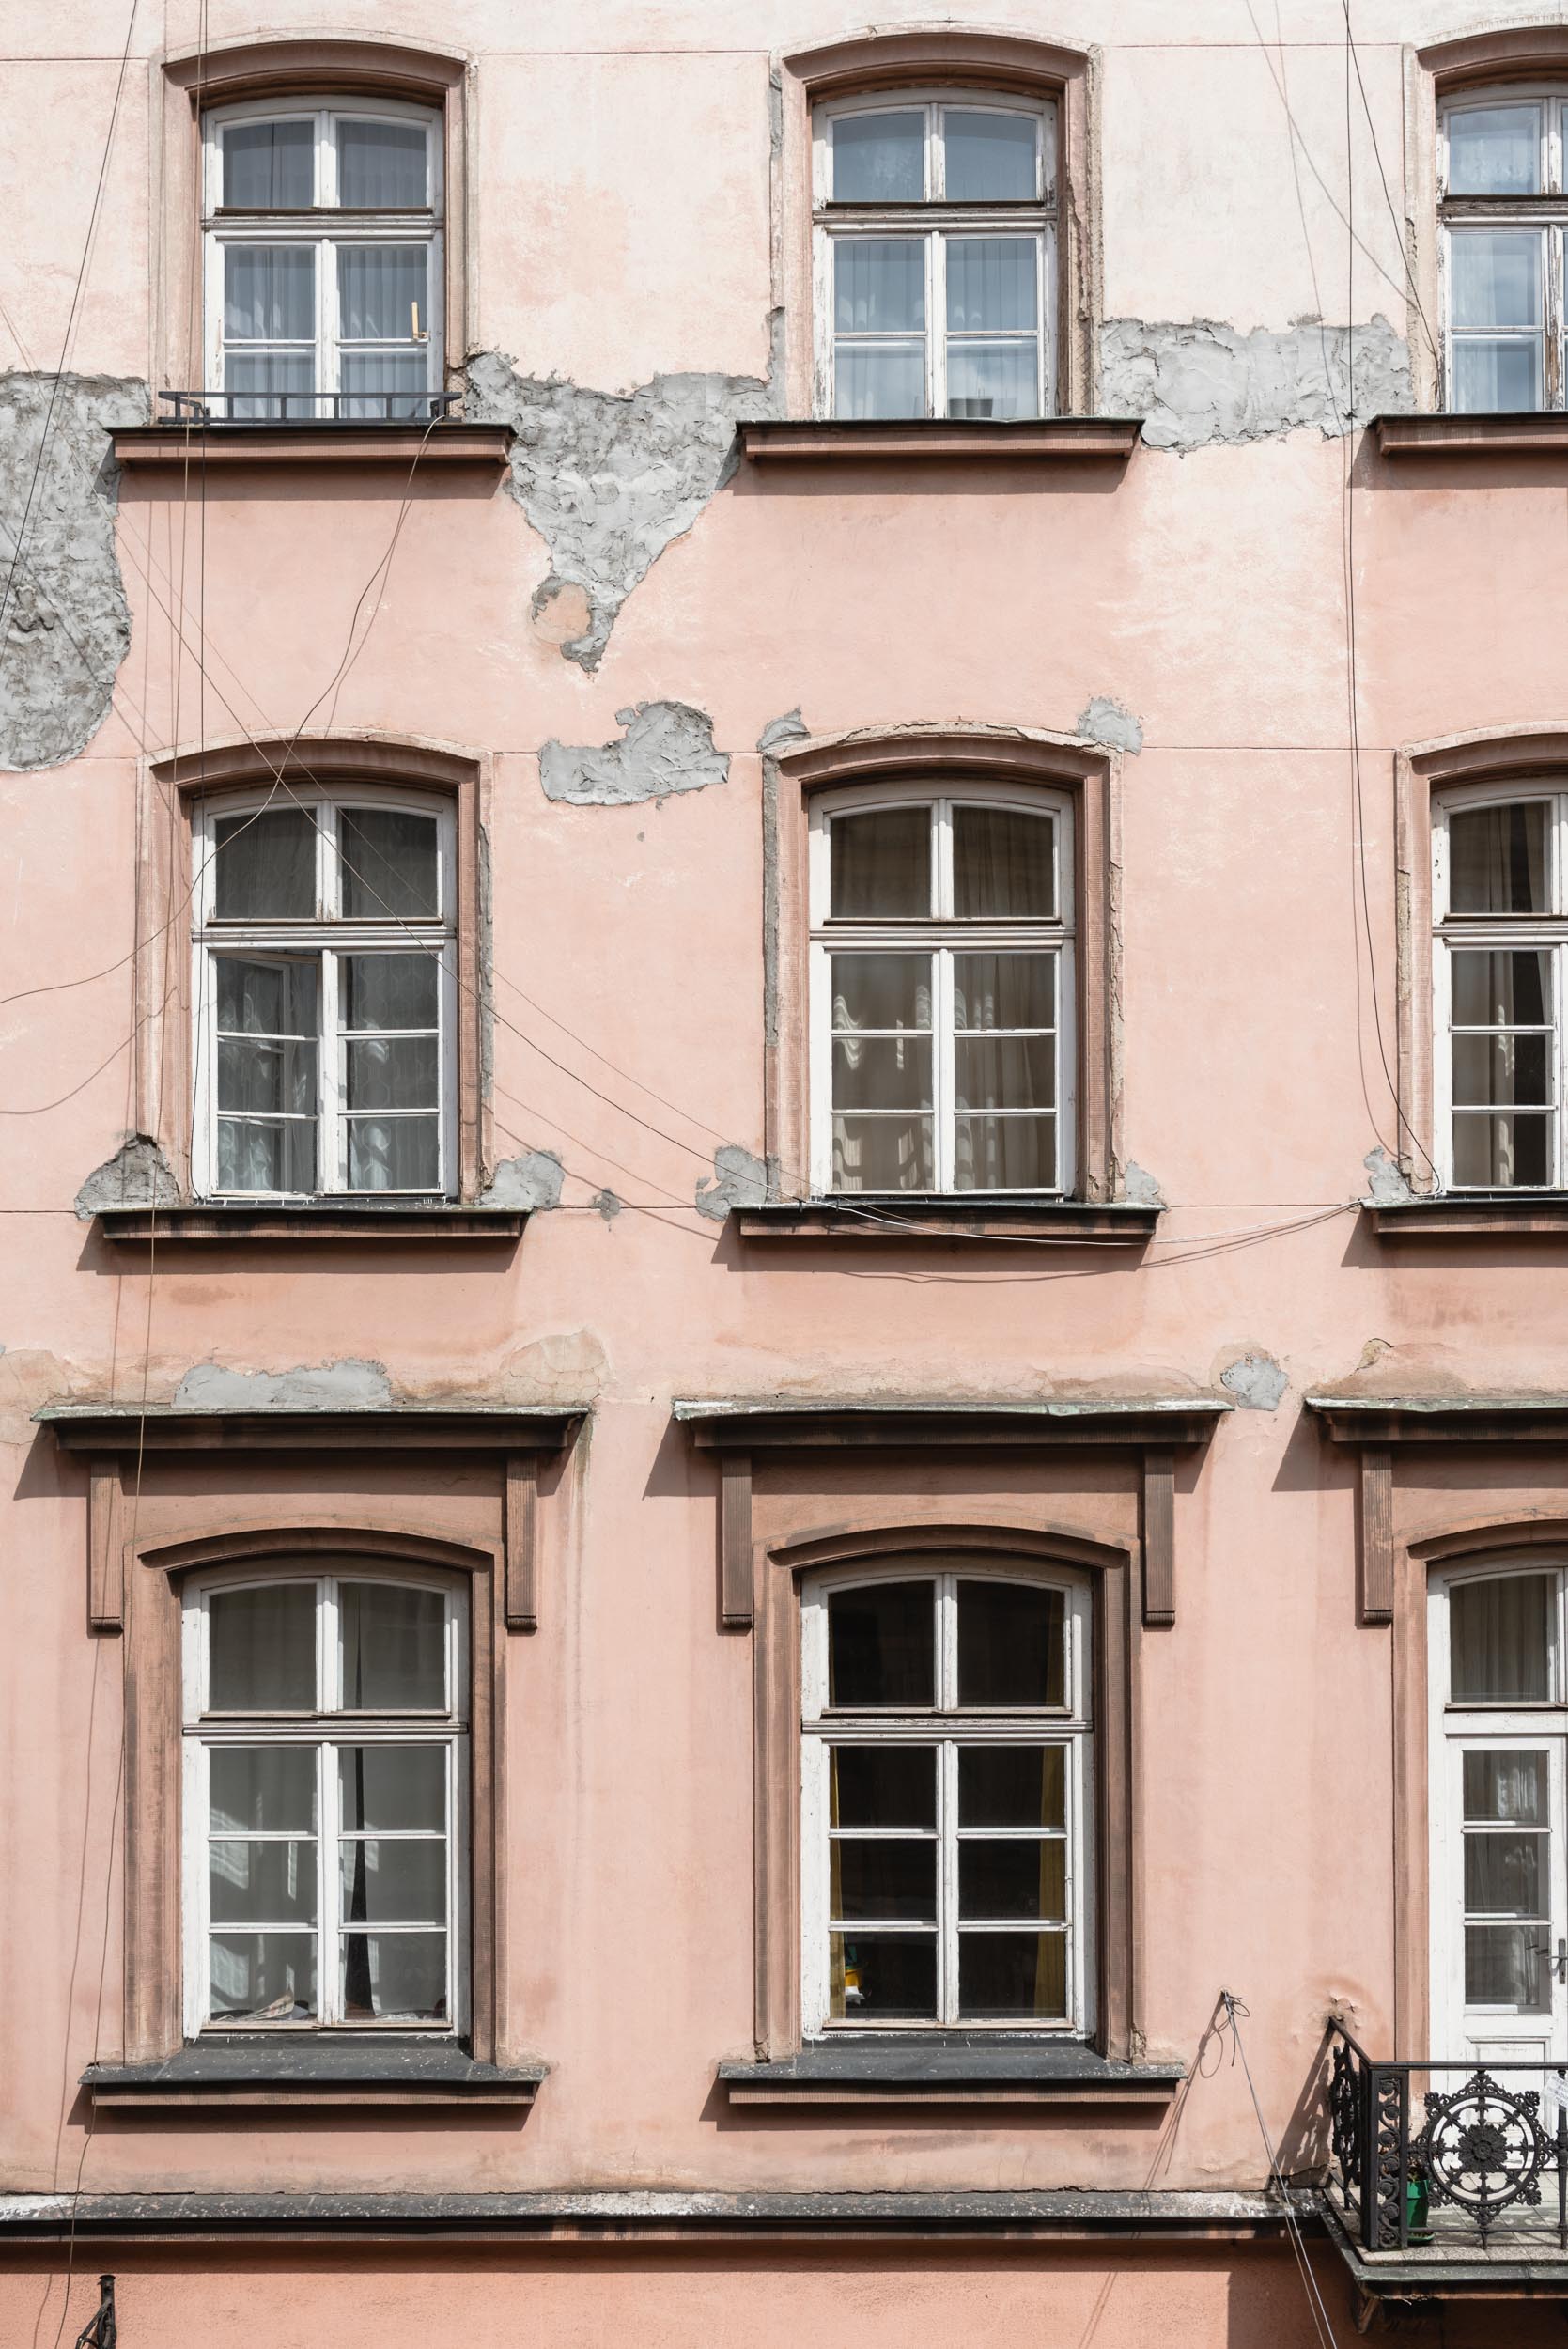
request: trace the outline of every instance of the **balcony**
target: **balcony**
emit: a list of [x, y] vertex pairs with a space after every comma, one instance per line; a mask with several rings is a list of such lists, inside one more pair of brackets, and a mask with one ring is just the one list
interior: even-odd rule
[[1568, 2298], [1568, 2066], [1536, 2061], [1477, 2063], [1474, 2058], [1388, 2061], [1373, 2057], [1338, 2024], [1330, 2026], [1327, 2103], [1330, 2156], [1322, 2198], [1325, 2220], [1366, 2299], [1407, 2302], [1443, 2298]]
[[505, 461], [512, 439], [509, 426], [467, 420], [458, 412], [460, 392], [361, 391], [350, 394], [312, 392], [236, 393], [168, 390], [158, 393], [163, 412], [148, 425], [119, 428], [113, 434], [114, 455], [122, 466], [179, 470], [193, 479], [199, 469], [288, 465], [373, 465], [484, 467], [493, 475]]

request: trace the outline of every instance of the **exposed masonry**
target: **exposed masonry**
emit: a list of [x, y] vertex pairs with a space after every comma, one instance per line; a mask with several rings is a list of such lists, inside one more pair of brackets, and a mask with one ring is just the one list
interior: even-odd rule
[[1369, 1175], [1369, 1198], [1373, 1205], [1389, 1205], [1408, 1200], [1415, 1195], [1397, 1161], [1380, 1145], [1376, 1145], [1364, 1156], [1362, 1164]]
[[1265, 1350], [1247, 1352], [1221, 1372], [1219, 1382], [1240, 1409], [1274, 1412], [1288, 1388], [1288, 1377], [1280, 1363]]
[[479, 1204], [537, 1211], [552, 1209], [560, 1205], [565, 1176], [564, 1165], [556, 1153], [547, 1150], [535, 1150], [500, 1161]]
[[794, 741], [809, 739], [810, 730], [804, 723], [800, 708], [798, 704], [795, 708], [773, 719], [765, 725], [758, 738], [756, 747], [759, 753], [768, 756]]
[[181, 1378], [174, 1398], [175, 1408], [223, 1409], [337, 1410], [388, 1407], [394, 1399], [386, 1367], [378, 1361], [351, 1358], [334, 1362], [299, 1367], [276, 1373], [236, 1371], [212, 1362], [194, 1364]]
[[1128, 1160], [1124, 1171], [1122, 1196], [1127, 1202], [1134, 1205], [1162, 1206], [1166, 1204], [1158, 1179], [1133, 1161]]
[[8, 599], [0, 647], [0, 769], [29, 771], [79, 757], [108, 714], [116, 673], [130, 646], [130, 615], [114, 543], [118, 475], [105, 435], [112, 427], [146, 423], [150, 408], [147, 387], [138, 381], [69, 375], [60, 378], [50, 416], [55, 378], [18, 372], [0, 375], [0, 583], [10, 574], [24, 514], [27, 529]]
[[613, 1221], [623, 1210], [625, 1203], [610, 1189], [601, 1189], [595, 1196], [591, 1204], [607, 1223]]
[[1075, 723], [1075, 731], [1079, 736], [1136, 755], [1143, 747], [1143, 732], [1141, 721], [1122, 704], [1107, 696], [1093, 696]]
[[[808, 739], [810, 732], [800, 706], [772, 719], [761, 729], [756, 747], [762, 756], [764, 896], [764, 1021], [766, 1045], [776, 1046], [778, 1039], [778, 896], [780, 775], [776, 754], [793, 741]], [[776, 1160], [769, 1168], [769, 1186], [777, 1183], [778, 1170]]]
[[1099, 329], [1100, 406], [1107, 415], [1142, 417], [1145, 444], [1182, 452], [1215, 443], [1244, 443], [1312, 428], [1329, 438], [1381, 412], [1411, 412], [1415, 405], [1407, 346], [1386, 319], [1379, 316], [1353, 330], [1307, 319], [1283, 331], [1257, 330], [1245, 334], [1212, 320], [1153, 323], [1126, 319], [1109, 320]]
[[721, 1145], [714, 1153], [714, 1180], [699, 1179], [695, 1191], [695, 1204], [700, 1213], [713, 1221], [723, 1221], [732, 1207], [761, 1205], [768, 1196], [767, 1166], [763, 1160], [739, 1145]]
[[[685, 533], [736, 469], [737, 421], [778, 412], [776, 356], [766, 378], [698, 372], [660, 374], [625, 396], [581, 388], [567, 380], [520, 375], [505, 353], [483, 352], [469, 361], [467, 413], [475, 420], [504, 422], [513, 428], [508, 488], [549, 549], [552, 570], [535, 597], [536, 614], [564, 591], [575, 586], [587, 597], [587, 625], [560, 644], [562, 655], [591, 671], [598, 666], [623, 602], [674, 539]], [[775, 352], [782, 335], [782, 313], [770, 321]]]
[[583, 805], [618, 805], [664, 799], [727, 780], [729, 757], [714, 748], [712, 720], [706, 713], [681, 702], [655, 701], [631, 706], [616, 712], [616, 722], [625, 729], [621, 739], [600, 746], [569, 746], [551, 739], [540, 749], [540, 781], [547, 799]]
[[88, 1175], [76, 1195], [73, 1208], [78, 1219], [86, 1221], [103, 1210], [128, 1206], [173, 1206], [180, 1204], [179, 1185], [164, 1155], [149, 1136], [136, 1134], [129, 1135], [118, 1150]]

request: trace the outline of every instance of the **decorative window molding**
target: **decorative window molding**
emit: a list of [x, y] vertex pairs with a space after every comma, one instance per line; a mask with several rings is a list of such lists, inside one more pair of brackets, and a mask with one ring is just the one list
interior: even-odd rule
[[[973, 34], [948, 27], [866, 36], [786, 56], [783, 68], [786, 315], [786, 377], [792, 414], [833, 414], [832, 351], [817, 327], [832, 275], [831, 241], [882, 226], [884, 212], [899, 232], [923, 240], [926, 317], [941, 330], [925, 335], [921, 412], [946, 416], [948, 312], [944, 289], [945, 240], [952, 230], [982, 226], [1037, 244], [1036, 304], [1039, 413], [1091, 413], [1095, 379], [1094, 331], [1100, 309], [1097, 253], [1092, 233], [1097, 131], [1091, 59], [1084, 54], [1012, 36]], [[920, 195], [894, 219], [882, 205], [840, 207], [830, 172], [829, 123], [899, 109], [922, 115]], [[946, 201], [943, 105], [967, 114], [986, 112], [1039, 125], [1039, 177], [1002, 202], [968, 208]], [[1030, 324], [1014, 306], [1009, 332], [1026, 338]]]
[[[765, 763], [769, 1000], [766, 1047], [768, 1145], [775, 1197], [785, 1201], [835, 1195], [827, 1107], [831, 1058], [827, 983], [831, 896], [826, 862], [834, 815], [924, 802], [938, 811], [991, 805], [1057, 818], [1062, 886], [1050, 919], [1033, 926], [1007, 922], [1008, 943], [1071, 957], [1072, 981], [1062, 994], [1063, 1051], [1075, 1110], [1074, 1136], [1051, 1185], [1035, 1188], [1033, 1197], [1105, 1203], [1114, 1198], [1119, 1174], [1120, 1040], [1112, 1014], [1118, 950], [1118, 754], [1096, 746], [1036, 736], [933, 730], [796, 743]], [[950, 1118], [941, 1151], [934, 1150], [930, 1190], [896, 1193], [917, 1219], [936, 1201], [975, 1201], [977, 1193], [939, 1189], [956, 1139]], [[928, 924], [932, 950], [949, 957], [963, 939], [945, 912]], [[939, 998], [936, 1028], [953, 1049], [952, 1003]], [[874, 930], [862, 923], [848, 943], [871, 944]], [[939, 850], [947, 834], [939, 819]]]

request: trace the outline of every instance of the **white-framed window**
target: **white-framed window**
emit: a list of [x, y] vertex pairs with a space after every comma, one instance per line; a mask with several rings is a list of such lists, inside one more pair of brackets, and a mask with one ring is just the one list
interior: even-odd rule
[[1428, 1596], [1429, 1805], [1431, 1822], [1432, 2000], [1436, 2054], [1491, 2061], [1568, 2061], [1568, 1579], [1561, 1559], [1545, 1553], [1478, 1562], [1432, 1575]]
[[1093, 2030], [1091, 1599], [1084, 1582], [1067, 1570], [1025, 1572], [955, 1557], [935, 1568], [924, 1559], [812, 1578], [802, 1589], [802, 2029], [808, 2037], [845, 2029], [1028, 2028], [1082, 2036]]
[[1545, 779], [1450, 791], [1433, 801], [1435, 1156], [1443, 1187], [1460, 1190], [1560, 1189], [1565, 1182], [1562, 1132], [1564, 955], [1568, 952], [1568, 787]]
[[193, 1181], [200, 1195], [295, 1197], [339, 1193], [451, 1194], [456, 1188], [456, 881], [452, 808], [437, 797], [364, 786], [336, 792], [292, 787], [285, 805], [270, 791], [223, 795], [196, 812]]
[[816, 801], [810, 818], [813, 1187], [818, 1192], [1072, 1191], [1077, 1174], [1074, 1104], [1077, 1040], [1071, 797], [1026, 786], [908, 784], [838, 790]]
[[1564, 231], [1568, 225], [1568, 184], [1563, 174], [1568, 88], [1522, 84], [1464, 94], [1442, 106], [1439, 118], [1438, 178], [1445, 343], [1445, 405], [1452, 412], [1517, 412], [1564, 407]]
[[318, 416], [386, 420], [427, 417], [442, 384], [442, 142], [440, 117], [431, 110], [387, 100], [346, 98], [243, 103], [213, 110], [205, 117], [203, 158], [207, 390], [225, 394], [224, 413], [232, 420], [309, 421]]
[[819, 413], [846, 418], [1026, 418], [1050, 414], [1056, 404], [1058, 109], [1055, 103], [977, 90], [910, 90], [882, 93], [819, 106], [814, 116], [814, 223], [816, 331], [816, 403]]
[[183, 1919], [186, 2031], [287, 2028], [459, 2031], [466, 2024], [466, 1857], [469, 1774], [466, 1611], [459, 1590], [410, 1574], [315, 1561], [260, 1576], [201, 1578], [187, 1590], [183, 1610]]

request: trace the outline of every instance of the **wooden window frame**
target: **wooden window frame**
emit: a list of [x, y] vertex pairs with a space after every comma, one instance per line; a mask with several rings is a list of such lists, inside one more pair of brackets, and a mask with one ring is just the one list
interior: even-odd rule
[[[1568, 225], [1568, 190], [1563, 176], [1564, 115], [1568, 108], [1568, 84], [1528, 81], [1465, 86], [1438, 101], [1436, 179], [1442, 359], [1442, 405], [1447, 412], [1490, 413], [1488, 410], [1460, 411], [1455, 404], [1454, 327], [1452, 321], [1452, 244], [1454, 236], [1490, 227], [1531, 234], [1539, 240], [1541, 394], [1531, 412], [1561, 411], [1564, 405], [1564, 231]], [[1542, 191], [1533, 196], [1451, 195], [1448, 187], [1449, 126], [1455, 117], [1484, 105], [1509, 102], [1536, 102], [1541, 112]], [[1514, 339], [1527, 339], [1522, 330], [1498, 330]]]

